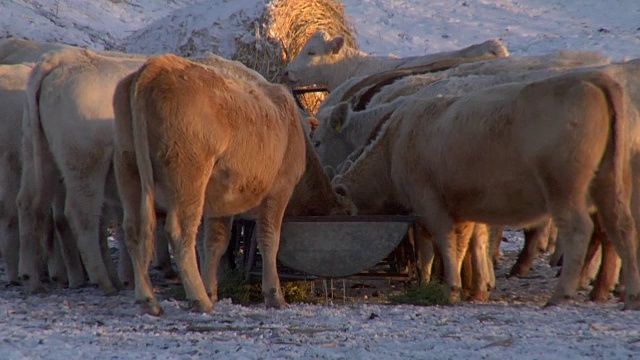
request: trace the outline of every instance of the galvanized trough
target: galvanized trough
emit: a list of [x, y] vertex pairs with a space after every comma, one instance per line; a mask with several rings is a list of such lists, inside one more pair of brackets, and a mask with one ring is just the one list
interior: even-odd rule
[[278, 258], [284, 265], [309, 274], [324, 277], [344, 277], [359, 273], [376, 265], [396, 248], [415, 220], [414, 216], [370, 216], [304, 216], [288, 217], [283, 220]]

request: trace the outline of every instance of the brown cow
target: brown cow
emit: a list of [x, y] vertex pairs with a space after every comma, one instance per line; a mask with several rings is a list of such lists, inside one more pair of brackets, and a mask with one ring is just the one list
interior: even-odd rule
[[[212, 299], [216, 297], [217, 289], [205, 288], [205, 284], [215, 284], [212, 275], [226, 247], [227, 236], [223, 244], [211, 244], [209, 234], [227, 228], [232, 216], [253, 209], [258, 218], [258, 241], [264, 258], [262, 287], [267, 307], [282, 307], [285, 303], [279, 282], [276, 266], [281, 221], [288, 202], [305, 169], [305, 138], [293, 96], [282, 86], [259, 81], [251, 82], [226, 76], [217, 71], [171, 55], [150, 59], [141, 69], [122, 80], [115, 91], [114, 102], [116, 121], [116, 147], [114, 162], [119, 191], [123, 202], [125, 236], [134, 265], [136, 284], [136, 298], [147, 313], [159, 315], [162, 311], [155, 298], [146, 269], [150, 261], [155, 221], [154, 203], [167, 210], [166, 226], [187, 296], [199, 311], [213, 311]], [[206, 255], [204, 284], [196, 267], [195, 239], [198, 226], [203, 215], [205, 219], [205, 248], [213, 250]]]
[[[334, 179], [336, 189], [352, 198], [361, 212], [373, 212], [390, 205], [410, 208], [417, 214], [430, 231], [443, 256], [446, 282], [454, 291], [460, 287], [460, 278], [454, 267], [456, 263], [454, 227], [463, 220], [497, 225], [521, 226], [535, 223], [551, 216], [558, 227], [560, 237], [568, 243], [563, 272], [549, 304], [558, 304], [575, 294], [588, 240], [593, 228], [589, 213], [588, 198], [592, 199], [607, 233], [622, 257], [626, 284], [625, 309], [640, 309], [640, 287], [635, 240], [636, 232], [631, 207], [631, 147], [630, 132], [637, 132], [637, 116], [627, 111], [629, 104], [622, 87], [603, 72], [594, 71], [583, 74], [569, 74], [527, 84], [517, 83], [488, 88], [464, 96], [424, 99], [410, 98], [396, 110], [374, 143], [369, 146], [343, 176]], [[369, 195], [376, 188], [390, 188], [387, 196], [372, 200]]]

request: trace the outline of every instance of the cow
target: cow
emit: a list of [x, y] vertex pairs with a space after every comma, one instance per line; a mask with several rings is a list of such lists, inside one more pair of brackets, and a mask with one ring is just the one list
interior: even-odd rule
[[[640, 310], [640, 288], [635, 239], [637, 214], [630, 209], [638, 205], [631, 179], [640, 179], [638, 171], [630, 163], [634, 146], [632, 139], [638, 131], [638, 114], [630, 105], [623, 86], [603, 71], [589, 71], [581, 73], [571, 73], [529, 83], [514, 83], [487, 88], [458, 97], [421, 98], [411, 97], [394, 112], [377, 137], [345, 173], [332, 181], [336, 190], [354, 201], [360, 213], [377, 212], [388, 206], [408, 208], [415, 212], [432, 234], [443, 256], [445, 279], [453, 294], [460, 290], [460, 276], [454, 269], [456, 263], [454, 227], [462, 221], [473, 221], [498, 226], [506, 225], [517, 226], [529, 225], [551, 217], [558, 227], [559, 236], [568, 244], [562, 273], [555, 290], [546, 305], [561, 304], [575, 294], [588, 240], [594, 227], [589, 215], [590, 201], [596, 209], [606, 232], [621, 256], [626, 286], [625, 309]], [[372, 199], [370, 193], [379, 188], [388, 188], [386, 195]]]
[[[143, 59], [118, 58], [100, 55], [91, 51], [73, 48], [46, 53], [32, 71], [27, 90], [25, 124], [31, 131], [24, 133], [23, 150], [23, 172], [17, 201], [19, 210], [20, 228], [20, 275], [30, 291], [41, 289], [41, 283], [36, 275], [35, 245], [45, 235], [40, 219], [48, 217], [49, 207], [55, 194], [47, 187], [59, 179], [58, 170], [64, 180], [63, 186], [66, 193], [64, 204], [64, 215], [74, 236], [90, 281], [98, 285], [105, 294], [115, 294], [121, 286], [106, 245], [106, 225], [101, 210], [105, 203], [118, 207], [119, 201], [111, 164], [113, 149], [113, 109], [109, 100], [119, 80], [142, 65]], [[70, 286], [81, 286], [84, 282], [84, 275], [80, 273], [70, 273]]]
[[0, 103], [1, 113], [0, 124], [3, 128], [0, 132], [0, 252], [6, 263], [9, 283], [19, 284], [18, 269], [19, 254], [18, 213], [15, 201], [20, 186], [21, 160], [20, 154], [22, 131], [22, 104], [28, 77], [33, 65], [21, 64], [17, 65], [0, 65]]
[[[286, 305], [280, 286], [276, 266], [281, 221], [295, 187], [305, 173], [306, 140], [295, 101], [285, 87], [262, 81], [248, 81], [228, 76], [213, 68], [208, 68], [172, 55], [164, 55], [149, 60], [141, 69], [128, 76], [119, 83], [114, 96], [113, 105], [116, 117], [116, 147], [114, 165], [119, 192], [123, 202], [125, 238], [134, 264], [136, 298], [145, 313], [158, 315], [163, 312], [153, 294], [149, 278], [145, 271], [150, 259], [156, 205], [165, 210], [167, 215], [165, 229], [170, 239], [187, 297], [197, 311], [212, 312], [217, 295], [217, 265], [228, 241], [227, 236], [210, 236], [217, 233], [226, 233], [232, 216], [239, 214], [254, 214], [258, 223], [258, 244], [263, 256], [263, 272], [262, 289], [267, 307], [279, 308]], [[204, 215], [206, 259], [202, 279], [196, 267], [194, 246], [197, 227]]]
[[[18, 64], [27, 62], [36, 62], [40, 61], [43, 54], [53, 51], [72, 50], [81, 50], [85, 48], [59, 43], [40, 42], [12, 37], [4, 39], [0, 39], [0, 64]], [[114, 51], [100, 50], [91, 50], [103, 56], [130, 58], [135, 58], [144, 59], [149, 56], [140, 54], [133, 54]]]
[[307, 41], [298, 54], [288, 65], [283, 75], [286, 81], [293, 87], [313, 85], [324, 86], [331, 92], [343, 82], [353, 77], [374, 74], [386, 70], [413, 67], [451, 58], [473, 58], [477, 60], [505, 57], [509, 55], [508, 51], [499, 40], [494, 39], [457, 50], [432, 54], [402, 58], [379, 56], [371, 56], [345, 45], [344, 37], [339, 35], [332, 38], [325, 32], [320, 30], [313, 34]]
[[[33, 63], [24, 63], [11, 65], [0, 65], [0, 107], [2, 111], [0, 138], [0, 252], [6, 261], [9, 284], [14, 285], [21, 284], [18, 274], [19, 260], [19, 244], [20, 246], [18, 211], [16, 200], [19, 191], [22, 168], [22, 140], [23, 102], [30, 73], [33, 67]], [[39, 255], [38, 259], [40, 272], [40, 277], [45, 277], [47, 272], [49, 278], [62, 284], [68, 284], [67, 269], [77, 269], [72, 271], [83, 271], [75, 243], [63, 241], [70, 236], [62, 211], [63, 198], [57, 195], [52, 204], [52, 218], [48, 218], [43, 226], [48, 230], [46, 241], [37, 245]], [[53, 182], [51, 188], [59, 188], [59, 183]]]
[[316, 116], [319, 121], [313, 136], [314, 146], [323, 164], [336, 168], [339, 163], [346, 159], [347, 155], [364, 144], [371, 130], [382, 117], [388, 116], [397, 105], [394, 101], [397, 97], [415, 94], [422, 97], [445, 95], [461, 95], [477, 89], [510, 82], [519, 82], [541, 79], [572, 70], [584, 66], [596, 66], [609, 64], [608, 60], [597, 53], [585, 52], [559, 51], [537, 56], [510, 57], [486, 61], [461, 64], [441, 72], [405, 77], [385, 86], [373, 85], [376, 91], [367, 90], [368, 94], [357, 94], [333, 106], [321, 106]]

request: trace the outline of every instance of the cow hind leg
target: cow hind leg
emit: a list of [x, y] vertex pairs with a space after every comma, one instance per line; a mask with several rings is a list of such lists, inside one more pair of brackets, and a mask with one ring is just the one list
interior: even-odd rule
[[602, 248], [602, 261], [595, 282], [594, 286], [590, 294], [590, 300], [597, 302], [603, 302], [609, 300], [612, 296], [613, 291], [618, 277], [620, 263], [620, 259], [612, 243], [607, 238], [600, 226], [597, 226], [597, 231], [594, 231], [594, 235], [596, 234], [600, 237], [600, 241]]
[[640, 276], [638, 273], [638, 268], [636, 251], [637, 245], [635, 241], [636, 235], [636, 231], [634, 222], [628, 202], [618, 199], [610, 192], [595, 192], [592, 196], [598, 208], [598, 212], [607, 236], [614, 246], [622, 261], [622, 268], [625, 283], [624, 308], [630, 310], [640, 310]]
[[471, 256], [472, 256], [473, 280], [471, 299], [473, 301], [489, 301], [490, 290], [495, 284], [495, 279], [493, 271], [493, 266], [489, 254], [489, 236], [487, 226], [483, 224], [475, 224], [470, 244]]
[[141, 185], [136, 164], [135, 157], [131, 156], [126, 157], [115, 151], [113, 162], [119, 193], [123, 208], [123, 217], [122, 226], [124, 234], [124, 240], [133, 270], [133, 277], [136, 301], [141, 307], [144, 313], [156, 316], [164, 313], [154, 296], [148, 269], [151, 261], [152, 247], [151, 238], [143, 238], [140, 231]]
[[[98, 285], [105, 295], [113, 295], [117, 293], [117, 289], [116, 284], [113, 284], [103, 256], [104, 251], [100, 244], [101, 241], [107, 241], [99, 238], [101, 234], [99, 230], [100, 224], [101, 211], [103, 200], [102, 196], [103, 192], [102, 187], [88, 191], [83, 191], [82, 186], [77, 188], [72, 184], [68, 184], [65, 208], [65, 215], [68, 220], [73, 233], [77, 240], [82, 260], [85, 267], [91, 283]], [[97, 184], [98, 182], [87, 179], [87, 184]]]
[[168, 200], [169, 208], [166, 219], [165, 230], [173, 250], [174, 256], [187, 298], [193, 305], [193, 310], [199, 312], [213, 312], [214, 307], [205, 289], [204, 283], [199, 271], [196, 250], [196, 241], [199, 225], [202, 218], [206, 187], [211, 174], [211, 170], [203, 172], [193, 172], [192, 169], [213, 169], [213, 163], [205, 162], [199, 166], [195, 166], [191, 169], [176, 169], [172, 172], [165, 172], [169, 175], [165, 179], [166, 188], [173, 189], [173, 198]]
[[205, 287], [213, 304], [218, 300], [218, 283], [220, 263], [223, 256], [226, 252], [230, 239], [232, 218], [206, 218], [204, 226], [204, 251], [202, 271]]
[[32, 184], [30, 180], [25, 184], [23, 175], [23, 184], [18, 195], [17, 199], [19, 218], [19, 234], [20, 238], [19, 253], [19, 276], [22, 282], [30, 292], [40, 292], [44, 290], [40, 277], [40, 272], [43, 262], [44, 253], [42, 245], [46, 242], [47, 230], [46, 225], [50, 215], [51, 209], [49, 200], [36, 195]]
[[527, 276], [532, 266], [535, 259], [538, 255], [540, 250], [540, 244], [544, 241], [544, 237], [548, 239], [551, 225], [551, 220], [549, 220], [544, 223], [524, 230], [525, 244], [516, 261], [510, 272], [510, 276], [523, 277]]
[[[267, 308], [281, 308], [287, 305], [281, 288], [277, 268], [277, 255], [279, 247], [281, 227], [285, 209], [293, 192], [293, 186], [279, 186], [279, 189], [272, 189], [272, 191], [262, 202], [259, 207], [259, 218], [257, 224], [258, 228], [257, 230], [258, 248], [260, 249], [263, 259], [262, 291], [265, 298], [265, 304]], [[287, 183], [283, 180], [283, 184]]]
[[69, 288], [75, 288], [83, 286], [86, 282], [84, 268], [80, 258], [80, 254], [78, 249], [75, 237], [70, 228], [64, 213], [64, 204], [65, 194], [63, 186], [56, 186], [55, 197], [53, 201], [53, 222], [56, 235], [56, 241], [59, 243], [60, 251], [66, 267]]
[[19, 247], [20, 241], [18, 229], [18, 221], [17, 216], [8, 216], [0, 219], [0, 252], [5, 262], [9, 285], [18, 285], [19, 283], [18, 269], [19, 261]]
[[[206, 291], [197, 265], [196, 240], [198, 226], [202, 216], [202, 206], [203, 202], [201, 199], [197, 204], [193, 204], [193, 198], [189, 196], [191, 204], [187, 205], [185, 201], [182, 206], [178, 205], [178, 211], [168, 211], [165, 226], [165, 230], [172, 246], [175, 259], [187, 298], [192, 304], [193, 310], [199, 312], [210, 312], [215, 309]], [[204, 190], [198, 197], [204, 198]]]

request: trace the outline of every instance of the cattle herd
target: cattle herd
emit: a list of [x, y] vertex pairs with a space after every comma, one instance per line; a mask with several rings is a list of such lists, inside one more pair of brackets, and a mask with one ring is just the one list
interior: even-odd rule
[[[404, 58], [369, 56], [346, 46], [343, 37], [315, 32], [282, 75], [290, 87], [319, 85], [331, 92], [313, 117], [298, 107], [289, 87], [269, 82], [241, 64], [212, 54], [202, 58], [182, 58], [171, 54], [155, 56], [88, 50], [65, 45], [9, 38], [0, 41], [0, 252], [6, 264], [9, 283], [32, 292], [42, 291], [45, 278], [73, 288], [95, 283], [106, 296], [126, 287], [135, 287], [135, 299], [145, 313], [159, 315], [163, 312], [154, 294], [148, 270], [153, 258], [166, 260], [170, 244], [186, 295], [196, 311], [211, 312], [217, 300], [219, 269], [229, 242], [233, 218], [254, 219], [257, 224], [257, 242], [263, 258], [262, 288], [267, 308], [285, 306], [276, 265], [282, 218], [292, 215], [414, 214], [421, 281], [443, 280], [452, 300], [487, 300], [495, 282], [495, 252], [503, 226], [526, 228], [526, 246], [512, 274], [524, 274], [542, 243], [562, 256], [563, 269], [548, 305], [561, 304], [574, 296], [584, 276], [584, 267], [597, 246], [602, 246], [601, 268], [591, 296], [595, 301], [608, 299], [617, 285], [625, 309], [640, 310], [639, 250], [636, 224], [640, 224], [640, 59], [612, 64], [604, 54], [581, 51], [560, 51], [538, 56], [511, 56], [498, 39], [454, 51]], [[111, 259], [107, 244], [107, 225], [112, 222], [122, 228], [118, 264]], [[463, 289], [465, 268], [471, 274], [470, 289]]]

